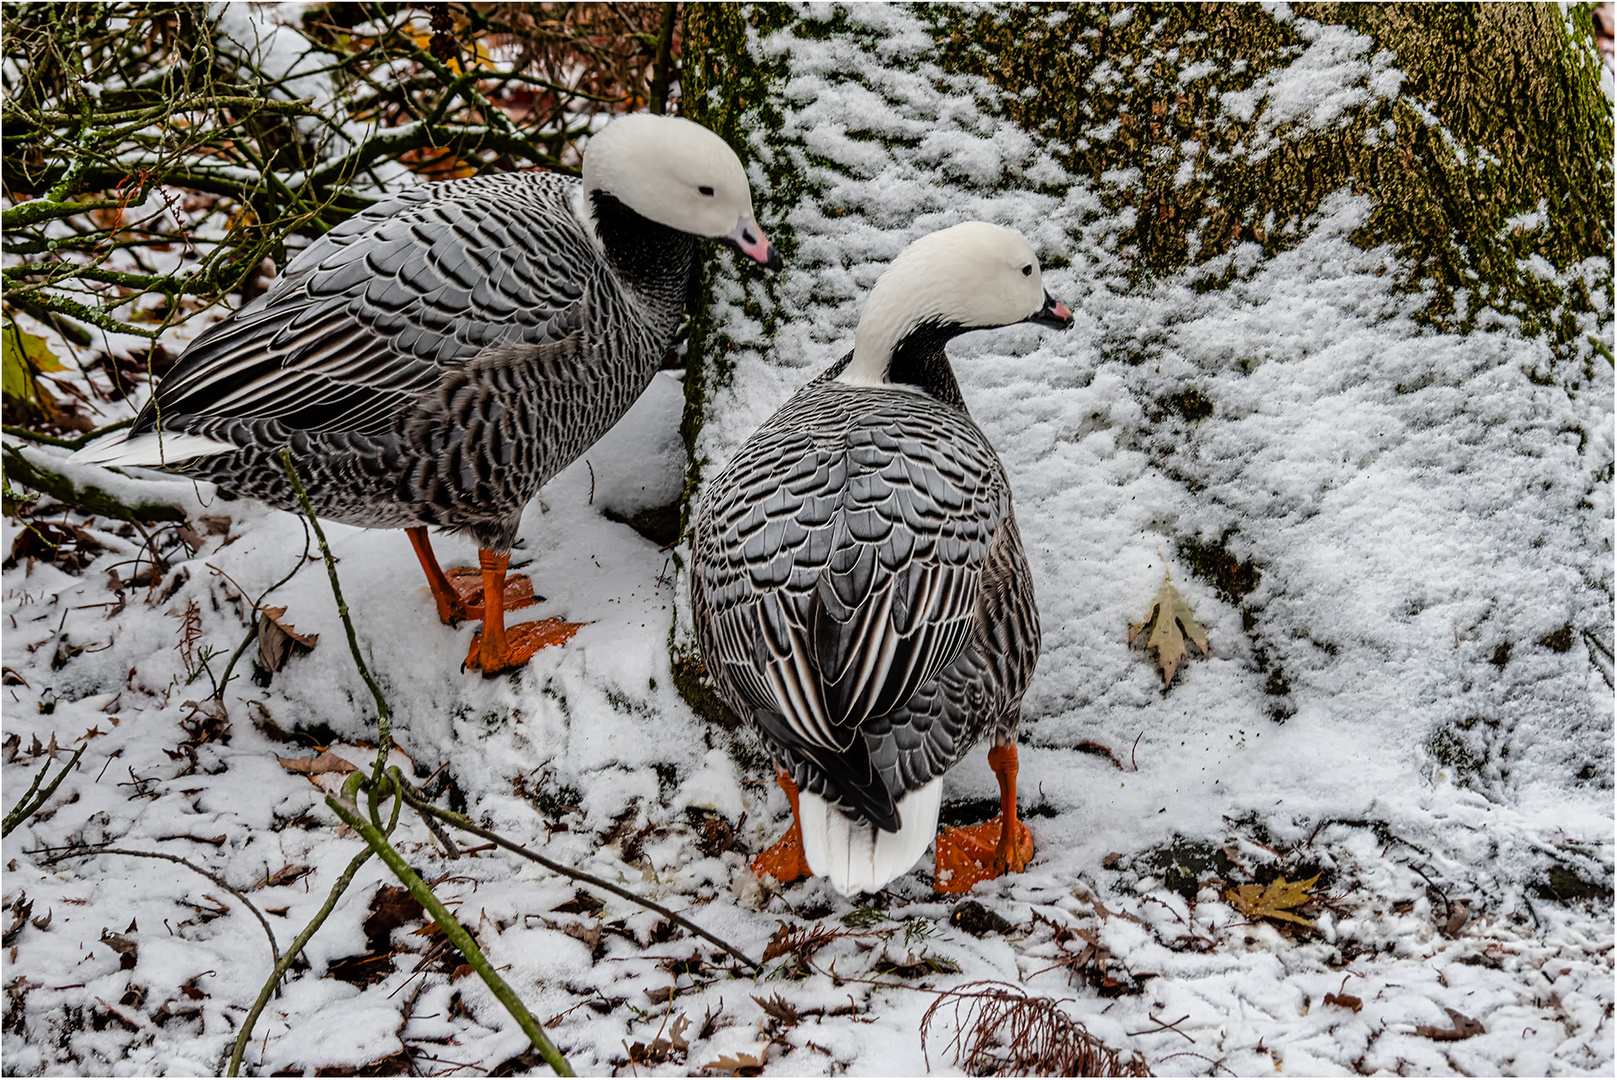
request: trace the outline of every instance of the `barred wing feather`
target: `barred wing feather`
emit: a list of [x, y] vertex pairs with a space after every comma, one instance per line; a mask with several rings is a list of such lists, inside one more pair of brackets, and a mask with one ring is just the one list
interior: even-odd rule
[[440, 382], [446, 372], [496, 344], [539, 345], [560, 341], [581, 326], [580, 301], [595, 254], [570, 208], [571, 180], [544, 174], [509, 174], [427, 186], [383, 202], [337, 226], [303, 252], [265, 295], [199, 337], [165, 381], [137, 427], [149, 427], [159, 415], [275, 419], [294, 429], [346, 431], [371, 436], [384, 434], [403, 406]]
[[966, 417], [927, 408], [919, 397], [899, 390], [878, 395], [879, 405], [852, 416], [842, 411], [847, 392], [834, 383], [816, 382], [754, 437], [717, 482], [699, 530], [701, 589], [705, 597], [708, 655], [769, 735], [821, 766], [840, 795], [874, 820], [892, 819], [893, 798], [874, 768], [863, 732], [868, 722], [901, 708], [959, 657], [974, 635], [981, 566], [1000, 523], [1009, 513], [1009, 494], [993, 451]]

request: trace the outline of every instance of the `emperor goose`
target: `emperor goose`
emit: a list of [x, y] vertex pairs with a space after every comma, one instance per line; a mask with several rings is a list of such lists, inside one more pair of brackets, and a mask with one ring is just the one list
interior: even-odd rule
[[[781, 260], [756, 223], [744, 167], [722, 138], [688, 120], [643, 114], [618, 117], [586, 143], [581, 180], [550, 173], [510, 173], [427, 184], [396, 195], [348, 219], [303, 250], [264, 295], [196, 338], [127, 431], [79, 451], [75, 459], [106, 464], [160, 464], [283, 508], [298, 505], [278, 455], [289, 449], [317, 514], [353, 525], [406, 528], [445, 623], [482, 619], [465, 663], [488, 674], [524, 664], [539, 647], [567, 638], [576, 625], [553, 620], [505, 627], [504, 610], [534, 602], [526, 579], [506, 580], [509, 556], [523, 509], [543, 485], [613, 425], [650, 383], [679, 326], [702, 238], [713, 238], [774, 269]], [[426, 537], [429, 525], [469, 534], [480, 547], [480, 571], [442, 571]]]
[[1024, 322], [1066, 328], [1072, 312], [1044, 291], [1035, 252], [1015, 231], [971, 221], [924, 237], [907, 247], [877, 281], [863, 310], [852, 353], [803, 387], [746, 442], [703, 497], [695, 521], [692, 609], [699, 643], [721, 696], [754, 730], [770, 754], [795, 815], [791, 831], [752, 865], [784, 882], [821, 873], [844, 895], [876, 890], [910, 869], [935, 836], [943, 775], [986, 735], [1001, 794], [1001, 814], [987, 824], [937, 837], [937, 887], [950, 892], [1025, 866], [1032, 853], [1032, 836], [1016, 816], [1017, 734], [1021, 704], [1040, 651], [1039, 620], [1005, 470], [987, 437], [969, 415], [944, 347], [961, 332]]

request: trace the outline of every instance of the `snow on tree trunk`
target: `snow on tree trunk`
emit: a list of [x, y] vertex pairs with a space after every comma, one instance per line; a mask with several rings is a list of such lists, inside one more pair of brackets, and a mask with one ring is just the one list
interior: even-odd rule
[[[885, 7], [691, 6], [686, 27], [683, 112], [725, 134], [747, 159], [760, 211], [788, 266], [767, 282], [722, 261], [704, 277], [686, 385], [687, 511], [745, 437], [809, 377], [848, 351], [864, 296], [887, 262], [914, 237], [971, 217], [1019, 228], [1042, 255], [1047, 288], [1079, 314], [1068, 334], [1021, 328], [969, 336], [952, 348], [970, 409], [1008, 463], [1046, 627], [1044, 656], [1025, 708], [1025, 758], [1064, 782], [1042, 798], [1103, 832], [1105, 822], [1154, 818], [1159, 836], [1217, 834], [1220, 814], [1276, 821], [1345, 816], [1396, 822], [1460, 859], [1472, 842], [1431, 820], [1420, 799], [1469, 789], [1514, 812], [1496, 818], [1494, 874], [1478, 891], [1513, 896], [1563, 863], [1609, 890], [1612, 682], [1611, 75], [1600, 65], [1587, 10], [1545, 6], [1137, 5]], [[1125, 634], [1168, 571], [1209, 627], [1213, 659], [1188, 664], [1168, 694]], [[1529, 819], [1545, 793], [1591, 810], [1594, 845], [1551, 855]], [[710, 720], [732, 723], [705, 684], [682, 609], [670, 640], [681, 693]], [[1140, 772], [1123, 789], [1072, 748], [1089, 739], [1126, 751], [1137, 737]], [[960, 770], [954, 794], [987, 794], [988, 770]]]

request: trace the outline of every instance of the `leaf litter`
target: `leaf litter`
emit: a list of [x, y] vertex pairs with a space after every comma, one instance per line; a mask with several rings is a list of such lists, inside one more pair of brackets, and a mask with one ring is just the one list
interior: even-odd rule
[[[1015, 982], [1059, 951], [1034, 910], [1092, 933], [1108, 961], [1098, 971], [1120, 981], [1125, 969], [1156, 972], [1161, 993], [1201, 998], [1207, 1008], [1170, 1030], [1135, 1036], [1153, 1007], [1151, 995], [1125, 994], [1111, 1000], [1091, 983], [1089, 971], [1027, 974], [1029, 995], [1074, 993], [1091, 1036], [1121, 1056], [1137, 1050], [1156, 1061], [1194, 1037], [1208, 1057], [1169, 1059], [1163, 1070], [1255, 1073], [1275, 1067], [1271, 1049], [1299, 1072], [1453, 1068], [1442, 1054], [1512, 1072], [1601, 1071], [1611, 1049], [1595, 1033], [1610, 1002], [1609, 918], [1531, 890], [1549, 863], [1596, 881], [1601, 860], [1610, 865], [1609, 810], [1588, 812], [1590, 787], [1547, 784], [1555, 791], [1554, 829], [1530, 788], [1555, 774], [1546, 767], [1545, 747], [1578, 743], [1549, 725], [1539, 743], [1510, 743], [1523, 788], [1486, 788], [1422, 748], [1477, 636], [1508, 625], [1521, 641], [1502, 668], [1487, 665], [1472, 695], [1481, 718], [1522, 702], [1529, 722], [1545, 694], [1575, 713], [1590, 671], [1577, 650], [1535, 644], [1576, 621], [1584, 610], [1573, 603], [1552, 624], [1530, 626], [1517, 592], [1480, 562], [1464, 580], [1433, 577], [1434, 565], [1403, 544], [1405, 563], [1389, 568], [1361, 543], [1350, 551], [1366, 561], [1391, 606], [1373, 609], [1364, 591], [1323, 596], [1294, 553], [1321, 550], [1325, 535], [1253, 527], [1252, 556], [1264, 562], [1265, 607], [1249, 631], [1231, 606], [1202, 603], [1196, 621], [1219, 637], [1220, 661], [1198, 667], [1199, 712], [1181, 715], [1181, 694], [1162, 698], [1174, 706], [1137, 703], [1158, 677], [1128, 654], [1120, 634], [1086, 635], [1134, 616], [1162, 566], [1150, 566], [1154, 533], [1136, 565], [1132, 540], [1101, 550], [1072, 520], [1096, 524], [1102, 544], [1167, 517], [1163, 529], [1194, 535], [1224, 505], [1246, 513], [1250, 474], [1230, 478], [1216, 472], [1240, 455], [1207, 443], [1220, 429], [1207, 423], [1192, 478], [1209, 484], [1210, 499], [1187, 509], [1161, 484], [1162, 460], [1137, 449], [1142, 438], [1129, 410], [1152, 363], [1129, 367], [1119, 357], [1157, 338], [1207, 374], [1211, 392], [1238, 403], [1232, 386], [1260, 388], [1269, 377], [1320, 391], [1321, 409], [1345, 403], [1330, 381], [1346, 370], [1366, 372], [1369, 399], [1421, 404], [1451, 391], [1478, 401], [1479, 379], [1506, 380], [1524, 351], [1500, 334], [1501, 360], [1469, 376], [1472, 355], [1438, 333], [1410, 339], [1445, 374], [1429, 393], [1389, 391], [1390, 366], [1352, 352], [1356, 340], [1402, 364], [1411, 345], [1341, 313], [1387, 297], [1357, 285], [1353, 261], [1367, 256], [1332, 238], [1353, 207], [1326, 210], [1303, 253], [1314, 268], [1340, 261], [1349, 274], [1321, 287], [1285, 260], [1261, 261], [1234, 285], [1253, 318], [1288, 325], [1288, 290], [1301, 291], [1323, 312], [1320, 348], [1290, 356], [1259, 327], [1231, 327], [1219, 296], [1179, 291], [1182, 282], [1138, 298], [1092, 294], [1088, 317], [1140, 333], [1097, 337], [1096, 353], [1023, 348], [1033, 338], [969, 348], [958, 366], [974, 416], [1003, 448], [1047, 617], [1048, 653], [1028, 699], [1023, 782], [1030, 793], [1042, 783], [1051, 815], [1031, 820], [1042, 854], [1028, 873], [988, 889], [984, 901], [1024, 927], [1025, 940], [990, 936], [980, 943], [959, 927], [948, 942], [961, 976], [933, 976], [937, 988], [957, 987], [978, 975]], [[184, 759], [171, 764], [165, 753], [184, 737], [172, 620], [141, 593], [175, 587], [176, 604], [197, 600], [205, 640], [232, 648], [250, 627], [224, 588], [210, 590], [200, 555], [173, 550], [192, 577], [153, 572], [150, 559], [117, 570], [121, 590], [105, 583], [112, 563], [129, 557], [100, 526], [66, 515], [105, 548], [73, 575], [41, 555], [6, 572], [7, 790], [22, 787], [31, 739], [34, 757], [56, 747], [51, 723], [71, 734], [105, 725], [102, 711], [119, 691], [127, 721], [84, 745], [91, 749], [82, 774], [41, 814], [9, 837], [7, 885], [58, 911], [47, 933], [23, 927], [7, 985], [7, 1066], [20, 1071], [217, 1071], [235, 1017], [256, 992], [262, 948], [248, 955], [232, 932], [241, 909], [139, 940], [137, 967], [118, 970], [118, 954], [98, 945], [80, 988], [56, 990], [71, 980], [40, 974], [75, 968], [101, 927], [123, 925], [138, 905], [143, 926], [193, 909], [164, 874], [87, 859], [82, 870], [38, 865], [40, 846], [111, 839], [157, 844], [157, 837], [230, 835], [224, 848], [191, 851], [235, 882], [255, 882], [278, 866], [315, 866], [283, 890], [290, 928], [303, 925], [353, 851], [319, 804], [319, 793], [272, 761], [278, 747], [270, 733], [333, 729], [316, 741], [354, 743], [370, 734], [363, 691], [341, 650], [316, 650], [283, 668], [272, 691], [232, 682], [227, 699], [233, 713], [244, 701], [265, 706], [229, 736], [204, 731]], [[398, 708], [400, 740], [430, 769], [449, 762], [458, 805], [567, 859], [676, 899], [696, 919], [722, 921], [756, 954], [779, 931], [782, 903], [809, 929], [854, 913], [812, 881], [773, 895], [757, 891], [744, 869], [783, 818], [767, 778], [668, 689], [667, 614], [678, 590], [656, 583], [664, 558], [650, 559], [639, 536], [610, 524], [588, 502], [588, 477], [561, 475], [528, 515], [522, 533], [535, 557], [529, 570], [560, 613], [594, 620], [605, 646], [586, 635], [512, 679], [467, 686], [451, 677], [465, 635], [435, 626], [397, 535], [333, 528], [364, 646], [372, 649]], [[866, 140], [856, 125], [846, 145], [875, 157], [880, 184], [836, 182], [855, 215], [819, 221], [814, 206], [800, 211], [804, 261], [787, 273], [840, 282], [813, 262], [813, 246], [852, 221], [879, 226], [836, 273], [850, 277], [806, 300], [777, 336], [789, 372], [739, 352], [734, 395], [761, 415], [847, 341], [862, 283], [910, 234], [952, 222], [951, 214], [987, 216], [1027, 231], [1041, 251], [1066, 250], [1070, 216], [1108, 227], [1078, 191], [1053, 206], [1042, 191], [989, 196], [921, 165], [919, 155], [952, 148], [984, 155], [994, 178], [1025, 167], [1016, 134], [976, 110], [994, 94], [947, 84], [927, 65], [930, 39], [913, 11], [872, 8], [839, 15], [867, 37], [855, 50], [839, 34], [762, 37], [758, 47], [784, 59], [796, 95], [780, 126], [792, 137], [809, 127], [831, 142], [819, 160], [847, 172], [835, 134], [847, 118], [902, 133], [921, 116], [930, 150], [907, 138]], [[572, 885], [525, 873], [491, 852], [449, 862], [414, 826], [399, 836], [412, 863], [438, 872], [454, 867], [471, 880], [443, 887], [460, 901], [485, 906], [504, 935], [486, 934], [496, 963], [544, 1013], [583, 1005], [558, 1022], [576, 1065], [603, 1072], [618, 1058], [643, 986], [664, 988], [672, 946], [649, 945], [648, 920], [627, 923], [630, 938], [603, 931], [594, 948], [525, 915], [569, 900]], [[364, 904], [350, 904], [309, 947], [309, 972], [293, 972], [286, 1021], [306, 1038], [285, 1039], [271, 1032], [248, 1068], [263, 1073], [399, 1063], [399, 1043], [469, 1062], [511, 1061], [509, 1037], [473, 981], [427, 972], [411, 985], [422, 990], [414, 1008], [404, 1009], [400, 971], [332, 1005], [317, 978], [343, 955], [362, 955]], [[867, 1071], [921, 1067], [916, 1032], [931, 995], [882, 989], [882, 1006], [857, 979], [871, 975], [881, 939], [825, 941], [803, 951], [820, 966], [854, 977], [834, 986], [832, 975], [681, 990], [680, 1007], [723, 1016], [688, 1038], [692, 1070], [699, 1061], [733, 1072], [762, 1067], [824, 1071], [827, 1061], [802, 1049], [758, 1042], [751, 1019], [784, 1022], [738, 995], [778, 998], [804, 1016], [857, 1036], [851, 1049], [834, 1043], [839, 1067]], [[1188, 886], [1188, 895], [1126, 865], [1104, 868], [1106, 852], [1143, 852], [1174, 831], [1219, 845], [1238, 832], [1285, 853], [1307, 842], [1351, 877], [1340, 908], [1311, 918], [1325, 934], [1273, 942], [1285, 918], [1231, 924], [1207, 873]], [[229, 504], [236, 540], [210, 555], [256, 593], [286, 570], [284, 553], [302, 534], [295, 520], [244, 501]], [[1311, 445], [1285, 443], [1264, 430], [1251, 440], [1282, 460], [1299, 487], [1261, 485], [1263, 498], [1299, 499], [1315, 522], [1375, 509]], [[122, 1003], [144, 970], [169, 970], [177, 949], [213, 971], [206, 1019], [173, 1018], [167, 1038], [151, 1039], [157, 992], [141, 1004]], [[1538, 388], [1533, 409], [1472, 418], [1481, 447], [1506, 427], [1529, 443], [1566, 419], [1587, 431], [1596, 458], [1610, 445], [1598, 424]], [[1400, 468], [1450, 437], [1452, 408], [1433, 420], [1382, 411], [1404, 425], [1364, 455]], [[1337, 988], [1345, 967], [1363, 973], [1358, 1010], [1282, 1006], [1273, 1020], [1241, 1010], [1283, 982], [1317, 999]], [[917, 876], [897, 883], [871, 907], [873, 927], [920, 917], [942, 926], [946, 909]], [[1453, 471], [1472, 476], [1479, 507], [1494, 476], [1517, 489], [1523, 507], [1542, 510], [1546, 497], [1497, 459], [1454, 450]], [[291, 582], [274, 602], [285, 603], [304, 632], [340, 633], [322, 582]], [[553, 792], [572, 791], [552, 803], [568, 831], [548, 835], [514, 782], [553, 759]], [[36, 650], [64, 615], [76, 649], [92, 619], [117, 633], [106, 652], [74, 651], [52, 670], [56, 639]], [[608, 497], [611, 470], [640, 484], [655, 454], [600, 446], [590, 452]], [[1584, 497], [1577, 457], [1551, 441], [1538, 445], [1550, 489]], [[687, 810], [719, 811], [740, 836], [737, 850], [699, 851]], [[1496, 1029], [1463, 1040], [1439, 1041], [1418, 1023], [1459, 1007]], [[712, 463], [724, 460], [722, 441], [750, 430], [742, 412], [716, 411], [700, 437]], [[1263, 681], [1283, 668], [1297, 712], [1285, 725], [1267, 724]], [[666, 432], [676, 446], [680, 396], [663, 375], [656, 423], [636, 419], [637, 436]], [[1195, 341], [1257, 341], [1264, 363], [1239, 375], [1223, 371], [1244, 359], [1192, 347]], [[1053, 294], [1065, 296], [1090, 268], [1091, 240], [1047, 274]], [[1412, 866], [1475, 903], [1452, 937], [1444, 936], [1458, 908], [1432, 902]], [[637, 863], [602, 840], [611, 823], [635, 798], [641, 801], [621, 844], [645, 830]], [[1445, 538], [1473, 551], [1493, 534], [1450, 505], [1430, 516], [1464, 527]], [[1080, 742], [1132, 746], [1143, 725], [1137, 755], [1122, 755], [1124, 770], [1068, 749]], [[956, 769], [951, 789], [987, 796], [994, 782], [978, 760]], [[1345, 64], [1360, 63], [1339, 27], [1307, 40], [1308, 56], [1336, 49]], [[722, 281], [715, 319], [734, 319], [758, 300]], [[1540, 513], [1546, 559], [1570, 551], [1554, 513]], [[1130, 304], [1183, 312], [1200, 303], [1199, 324], [1175, 327]], [[154, 479], [198, 520], [205, 509], [189, 485]], [[879, 189], [902, 210], [885, 218], [866, 213], [860, 191]], [[1318, 766], [1359, 756], [1337, 790]], [[1083, 376], [1052, 390], [1048, 374], [1058, 360]], [[1231, 823], [1248, 808], [1262, 810], [1266, 833]], [[1065, 441], [1093, 411], [1104, 423], [1084, 440]], [[387, 880], [369, 867], [347, 900]], [[1548, 582], [1530, 560], [1509, 572]], [[1059, 513], [1061, 497], [1085, 499], [1081, 512]], [[1077, 955], [1094, 944], [1075, 933], [1064, 943]], [[446, 537], [447, 560], [475, 555]], [[872, 48], [887, 50], [881, 71], [864, 63]], [[1084, 567], [1089, 585], [1068, 581], [1066, 566]], [[863, 63], [869, 79], [830, 77]], [[789, 351], [816, 337], [824, 355]], [[675, 491], [683, 479], [683, 451], [674, 452]], [[1331, 289], [1358, 291], [1332, 307]], [[1549, 978], [1555, 1001], [1532, 989]], [[1270, 669], [1254, 677], [1261, 645]], [[996, 1034], [987, 1051], [1011, 1051]], [[1317, 362], [1334, 374], [1322, 379], [1308, 365]]]

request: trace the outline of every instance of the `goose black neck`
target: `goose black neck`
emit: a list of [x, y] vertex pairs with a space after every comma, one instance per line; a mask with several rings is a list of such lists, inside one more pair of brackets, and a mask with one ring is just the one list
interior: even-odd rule
[[907, 333], [894, 349], [889, 363], [887, 376], [889, 382], [914, 385], [939, 401], [967, 412], [959, 386], [945, 350], [948, 341], [964, 332], [966, 328], [954, 323], [925, 322]]
[[696, 237], [652, 221], [631, 209], [611, 194], [597, 190], [589, 193], [598, 233], [613, 268], [632, 287], [646, 297], [682, 312], [696, 269]]

